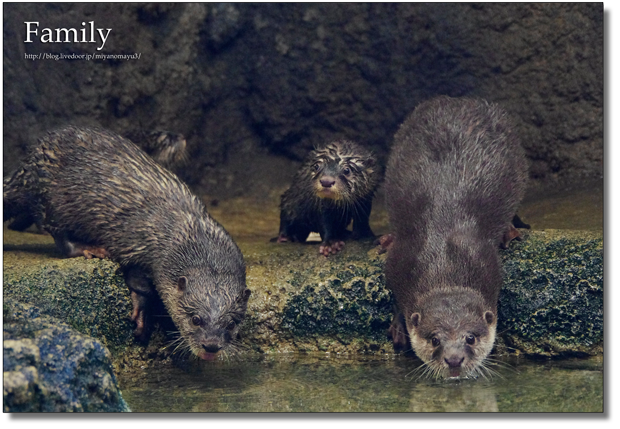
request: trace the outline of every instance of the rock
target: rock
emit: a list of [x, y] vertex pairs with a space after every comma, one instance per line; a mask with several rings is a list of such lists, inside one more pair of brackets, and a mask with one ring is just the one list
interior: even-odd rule
[[[264, 353], [307, 351], [346, 353], [393, 352], [385, 334], [392, 318], [392, 295], [385, 287], [382, 268], [385, 255], [380, 255], [370, 242], [349, 242], [340, 254], [329, 258], [320, 256], [315, 245], [290, 243], [240, 242], [240, 246], [246, 260], [248, 286], [252, 291], [242, 332], [248, 349]], [[506, 281], [500, 297], [498, 330], [500, 343], [523, 353], [546, 356], [597, 354], [602, 352], [603, 303], [602, 298], [602, 239], [600, 233], [561, 231], [534, 231], [526, 234], [523, 242], [512, 242], [510, 250], [501, 252], [506, 272]], [[109, 261], [78, 258], [45, 262], [28, 269], [12, 262], [11, 252], [5, 251], [4, 296], [32, 303], [41, 308], [41, 312], [59, 317], [81, 332], [93, 335], [105, 342], [118, 357], [123, 350], [143, 351], [130, 358], [134, 365], [139, 365], [140, 359], [169, 356], [170, 351], [161, 352], [166, 340], [164, 330], [156, 331], [147, 350], [132, 343], [129, 316], [131, 307], [126, 288], [115, 272], [116, 265]], [[5, 240], [24, 235], [10, 232]]]
[[35, 264], [24, 266], [20, 264], [13, 267], [11, 257], [7, 258], [4, 265], [4, 296], [37, 306], [42, 313], [62, 320], [81, 333], [98, 338], [107, 346], [115, 350], [133, 344], [132, 323], [129, 317], [132, 307], [128, 291], [122, 275], [116, 274], [119, 266], [109, 260], [86, 260], [82, 258], [63, 259], [59, 257], [36, 261], [37, 255], [33, 254]]
[[554, 356], [561, 355], [591, 355], [603, 352], [603, 241], [600, 233], [548, 230], [525, 234], [525, 241], [512, 243], [510, 249], [502, 253], [506, 278], [500, 296], [497, 329], [506, 345], [532, 355]]
[[5, 295], [3, 305], [3, 369], [3, 412], [109, 412], [130, 411], [121, 395], [113, 372], [110, 352], [97, 340], [78, 333], [67, 325], [51, 317], [43, 316], [37, 307], [17, 302]]
[[[254, 195], [255, 184], [269, 180], [278, 154], [300, 160], [314, 144], [344, 136], [372, 148], [380, 159], [386, 156], [398, 125], [420, 101], [439, 94], [483, 97], [501, 104], [515, 118], [531, 164], [532, 178], [603, 176], [603, 3], [227, 3], [171, 3], [159, 5], [128, 3], [8, 3], [4, 8], [4, 77], [13, 84], [4, 89], [4, 171], [14, 168], [27, 147], [46, 131], [70, 123], [88, 126], [103, 126], [124, 135], [135, 128], [168, 130], [186, 135], [190, 160], [181, 173], [185, 180], [213, 198], [226, 198], [233, 194]], [[87, 43], [24, 43], [24, 22], [40, 16], [41, 27], [62, 28], [93, 20], [98, 27], [113, 28], [101, 54], [141, 54], [139, 60], [27, 60], [24, 55], [94, 53], [96, 47]], [[249, 180], [229, 180], [231, 173], [258, 164], [261, 158], [266, 158]]]

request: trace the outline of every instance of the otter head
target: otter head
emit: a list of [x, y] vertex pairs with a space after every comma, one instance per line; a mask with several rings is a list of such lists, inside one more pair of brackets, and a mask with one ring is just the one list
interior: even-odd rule
[[493, 348], [496, 328], [496, 317], [494, 309], [485, 308], [481, 294], [477, 291], [461, 287], [440, 289], [422, 297], [413, 312], [406, 317], [406, 323], [412, 346], [417, 356], [424, 361], [423, 373], [435, 378], [468, 377], [484, 376], [490, 371], [485, 365], [485, 360]]
[[187, 145], [185, 137], [181, 134], [173, 133], [162, 131], [154, 131], [147, 135], [144, 149], [157, 163], [167, 168], [171, 168], [183, 163], [186, 161], [187, 155], [186, 149]]
[[175, 350], [188, 351], [205, 360], [213, 360], [220, 354], [227, 355], [234, 351], [237, 347], [239, 336], [239, 326], [245, 315], [248, 301], [251, 291], [245, 287], [245, 278], [232, 275], [219, 275], [191, 272], [179, 277], [170, 301], [164, 300], [172, 318], [180, 333]]
[[336, 202], [351, 203], [374, 192], [377, 182], [377, 173], [371, 153], [356, 144], [349, 141], [335, 141], [311, 152], [305, 169], [312, 183], [313, 193], [319, 198], [332, 200]]

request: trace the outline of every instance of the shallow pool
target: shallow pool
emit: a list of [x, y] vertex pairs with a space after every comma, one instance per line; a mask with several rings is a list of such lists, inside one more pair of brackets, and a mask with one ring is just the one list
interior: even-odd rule
[[145, 370], [140, 381], [120, 380], [123, 395], [133, 412], [603, 412], [603, 358], [536, 361], [521, 359], [502, 359], [496, 369], [500, 375], [491, 379], [436, 381], [416, 378], [412, 373], [421, 361], [403, 356], [358, 356], [354, 357], [292, 354], [287, 355], [243, 357], [232, 361], [192, 362]]

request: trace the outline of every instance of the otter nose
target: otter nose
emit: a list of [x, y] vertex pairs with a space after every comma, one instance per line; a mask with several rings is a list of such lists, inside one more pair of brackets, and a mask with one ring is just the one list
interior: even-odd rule
[[205, 351], [209, 353], [217, 353], [222, 347], [216, 344], [208, 344], [204, 345], [204, 343], [202, 346]]
[[329, 188], [331, 187], [335, 184], [335, 180], [333, 178], [329, 177], [328, 178], [324, 178], [320, 180], [321, 185], [325, 188]]
[[453, 357], [448, 358], [444, 358], [445, 362], [447, 363], [449, 367], [453, 368], [457, 368], [460, 367], [464, 360], [464, 357], [453, 356]]

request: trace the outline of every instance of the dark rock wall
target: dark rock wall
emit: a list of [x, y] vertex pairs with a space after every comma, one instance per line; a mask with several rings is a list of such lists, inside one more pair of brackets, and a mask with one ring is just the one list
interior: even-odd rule
[[[299, 161], [313, 144], [344, 135], [373, 148], [381, 159], [386, 155], [398, 125], [418, 102], [438, 94], [479, 96], [501, 103], [517, 120], [530, 161], [533, 178], [598, 176], [602, 175], [603, 43], [603, 3], [489, 4], [368, 4], [305, 3], [301, 4], [81, 4], [4, 4], [4, 168], [13, 169], [26, 146], [48, 129], [68, 123], [102, 126], [123, 133], [135, 128], [162, 129], [183, 133], [187, 137], [191, 161], [179, 174], [203, 192], [216, 194], [224, 181], [233, 182], [241, 190], [249, 187], [226, 172], [236, 164], [256, 163], [278, 154]], [[97, 52], [95, 44], [25, 44], [25, 21], [36, 21], [43, 27], [81, 27], [81, 22], [94, 20], [97, 27], [113, 28], [103, 50]], [[25, 53], [141, 53], [139, 61], [26, 60]], [[266, 181], [269, 163], [257, 169]]]

